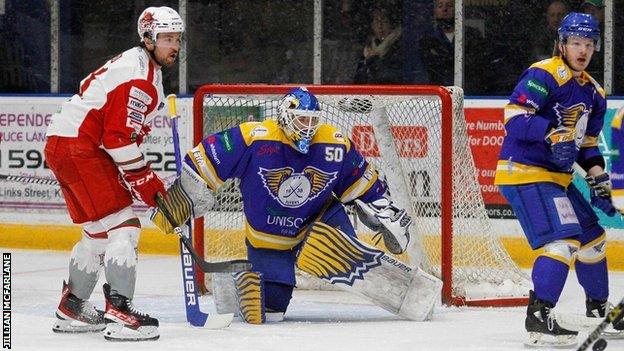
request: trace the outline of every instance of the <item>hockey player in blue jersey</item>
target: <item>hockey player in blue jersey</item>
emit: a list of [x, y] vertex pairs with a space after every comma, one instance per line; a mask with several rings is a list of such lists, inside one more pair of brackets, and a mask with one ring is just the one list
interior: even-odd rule
[[[495, 182], [514, 210], [532, 249], [544, 249], [533, 264], [532, 278], [535, 291], [531, 291], [525, 326], [529, 336], [528, 346], [562, 346], [575, 344], [577, 332], [563, 328], [554, 317], [553, 310], [563, 289], [570, 266], [574, 264], [578, 280], [586, 295], [586, 312], [588, 317], [604, 317], [609, 293], [605, 247], [606, 235], [592, 207], [600, 209], [609, 216], [614, 215], [615, 210], [611, 203], [611, 185], [609, 176], [605, 171], [605, 161], [598, 147], [597, 139], [602, 129], [606, 105], [604, 89], [585, 71], [600, 42], [600, 29], [597, 21], [588, 14], [570, 13], [564, 18], [558, 31], [559, 39], [557, 44], [559, 55], [533, 64], [522, 75], [505, 108], [504, 118], [506, 133], [498, 161]], [[591, 197], [591, 206], [571, 182], [575, 162], [586, 171]]]
[[[187, 154], [184, 160], [184, 172], [180, 179], [185, 193], [193, 197], [193, 189], [207, 186], [214, 192], [226, 179], [239, 178], [244, 211], [247, 254], [255, 272], [262, 274], [264, 302], [267, 312], [273, 312], [273, 319], [280, 319], [288, 307], [295, 284], [295, 262], [310, 223], [319, 221], [354, 237], [355, 232], [343, 207], [344, 203], [356, 202], [361, 220], [370, 227], [382, 233], [386, 247], [394, 254], [403, 253], [409, 241], [408, 227], [412, 221], [405, 210], [397, 208], [385, 197], [386, 185], [379, 178], [378, 173], [355, 148], [351, 141], [340, 131], [330, 125], [322, 123], [322, 113], [316, 97], [305, 88], [295, 88], [281, 100], [277, 119], [268, 119], [262, 122], [248, 122], [227, 130], [208, 136]], [[153, 220], [164, 232], [172, 232], [171, 228], [157, 211]], [[180, 220], [189, 216], [185, 212]], [[202, 196], [204, 203], [209, 196]], [[177, 196], [166, 196], [173, 200]]]
[[611, 143], [614, 153], [616, 153], [611, 159], [612, 198], [614, 206], [620, 213], [624, 215], [624, 130], [622, 124], [624, 120], [624, 107], [620, 107], [617, 111], [612, 121], [611, 128]]

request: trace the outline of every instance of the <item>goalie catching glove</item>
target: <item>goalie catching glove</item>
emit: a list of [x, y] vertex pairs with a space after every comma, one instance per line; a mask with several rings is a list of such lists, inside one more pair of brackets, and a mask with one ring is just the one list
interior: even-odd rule
[[357, 214], [362, 223], [371, 229], [380, 233], [384, 240], [385, 245], [390, 252], [394, 254], [402, 254], [406, 249], [410, 239], [409, 227], [412, 221], [411, 217], [408, 215], [404, 209], [400, 209], [393, 205], [387, 198], [382, 198], [369, 203], [365, 203], [360, 200], [355, 200]]
[[[179, 226], [183, 224], [192, 216], [195, 218], [202, 216], [210, 210], [214, 204], [214, 198], [212, 192], [201, 179], [184, 166], [182, 173], [167, 190], [164, 200], [164, 205], [173, 216], [176, 222], [175, 225]], [[173, 227], [159, 208], [154, 208], [150, 216], [150, 220], [162, 231], [167, 234], [174, 234]]]

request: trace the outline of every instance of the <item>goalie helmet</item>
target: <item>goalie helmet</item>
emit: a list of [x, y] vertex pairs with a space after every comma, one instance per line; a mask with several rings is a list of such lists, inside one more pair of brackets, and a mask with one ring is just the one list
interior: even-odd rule
[[139, 17], [137, 25], [138, 34], [141, 41], [143, 41], [145, 36], [155, 41], [158, 34], [170, 32], [184, 32], [184, 24], [182, 19], [178, 12], [169, 7], [163, 6], [161, 7], [149, 7], [144, 10]]
[[594, 40], [596, 47], [596, 51], [600, 51], [600, 27], [598, 22], [595, 18], [588, 14], [572, 12], [564, 17], [558, 30], [559, 42], [564, 43], [567, 38], [571, 36], [575, 36], [587, 38]]
[[321, 117], [320, 106], [317, 98], [304, 87], [300, 87], [292, 90], [285, 95], [279, 107], [278, 114], [278, 122], [280, 126], [286, 134], [294, 143], [298, 151], [305, 154], [308, 152], [311, 141], [321, 122]]

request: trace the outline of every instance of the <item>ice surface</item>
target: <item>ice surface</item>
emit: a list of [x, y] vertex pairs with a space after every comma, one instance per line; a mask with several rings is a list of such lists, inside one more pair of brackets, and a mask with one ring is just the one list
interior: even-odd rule
[[[140, 258], [135, 306], [159, 319], [161, 337], [159, 341], [132, 343], [116, 343], [105, 341], [101, 334], [54, 334], [51, 329], [63, 279], [66, 279], [69, 252], [31, 251], [0, 249], [4, 252], [12, 252], [12, 349], [17, 350], [203, 350], [247, 351], [252, 350], [281, 351], [310, 350], [316, 351], [339, 350], [402, 350], [524, 350], [524, 308], [478, 308], [436, 307], [433, 322], [414, 322], [402, 320], [363, 300], [346, 293], [333, 291], [295, 291], [285, 322], [255, 326], [235, 321], [229, 328], [222, 330], [207, 330], [190, 327], [185, 319], [179, 258], [174, 256], [154, 256], [144, 255]], [[562, 312], [584, 312], [584, 297], [572, 271], [558, 306]], [[611, 300], [617, 303], [624, 293], [624, 273], [611, 273]], [[103, 296], [101, 290], [102, 277], [92, 299], [96, 306], [103, 307]], [[607, 350], [624, 350], [624, 340], [610, 340]], [[209, 312], [214, 311], [211, 297], [202, 299], [202, 309]], [[580, 333], [579, 342], [585, 337], [587, 333]]]

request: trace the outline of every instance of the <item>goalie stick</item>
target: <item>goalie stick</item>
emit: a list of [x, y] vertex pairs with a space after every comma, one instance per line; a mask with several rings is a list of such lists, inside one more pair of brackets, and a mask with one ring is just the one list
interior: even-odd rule
[[194, 249], [190, 238], [184, 235], [184, 229], [176, 223], [173, 216], [166, 207], [161, 194], [158, 194], [155, 199], [158, 205], [158, 207], [173, 227], [175, 232], [179, 237], [183, 245], [201, 270], [206, 273], [215, 273], [219, 272], [232, 273], [243, 271], [251, 270], [251, 263], [247, 260], [241, 259], [218, 262], [207, 262], [200, 257]]
[[[186, 226], [188, 229], [188, 239], [184, 234], [182, 230], [164, 205], [161, 195], [157, 193], [156, 201], [163, 214], [174, 228], [175, 233], [180, 237], [180, 252], [183, 281], [183, 287], [185, 295], [185, 308], [187, 321], [193, 326], [215, 329], [228, 327], [231, 323], [234, 317], [233, 313], [223, 314], [208, 314], [201, 311], [198, 296], [195, 279], [195, 269], [193, 263], [189, 258], [189, 254], [203, 272], [210, 271], [215, 269], [219, 271], [233, 267], [229, 262], [209, 263], [200, 258], [193, 248], [191, 239], [190, 221], [187, 221]], [[179, 147], [179, 138], [177, 129], [176, 94], [172, 94], [167, 97], [169, 104], [169, 114], [172, 121], [172, 126], [173, 142], [177, 176], [181, 175], [181, 159]]]

